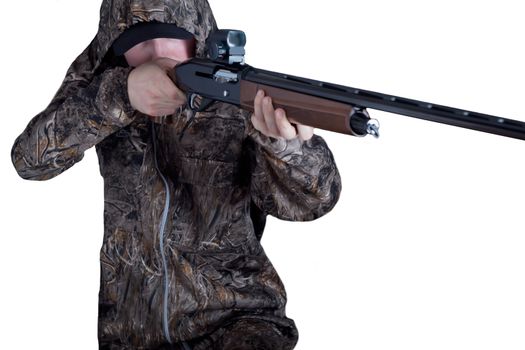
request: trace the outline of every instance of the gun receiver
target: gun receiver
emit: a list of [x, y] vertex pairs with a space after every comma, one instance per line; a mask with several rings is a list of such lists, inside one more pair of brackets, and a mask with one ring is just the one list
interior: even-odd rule
[[[518, 139], [525, 140], [525, 126], [524, 122], [416, 100], [350, 87], [254, 68], [244, 63], [245, 33], [237, 30], [219, 30], [211, 35], [208, 42], [209, 59], [193, 58], [176, 66], [174, 75], [178, 86], [187, 93], [190, 107], [197, 111], [202, 111], [215, 101], [219, 101], [236, 105], [244, 109], [253, 111], [253, 104], [257, 91], [261, 89], [272, 98], [274, 108], [284, 108], [290, 121], [326, 130], [357, 136], [373, 135], [379, 137], [379, 123], [368, 115], [367, 108], [393, 113]], [[199, 104], [195, 103], [197, 95], [202, 98]]]

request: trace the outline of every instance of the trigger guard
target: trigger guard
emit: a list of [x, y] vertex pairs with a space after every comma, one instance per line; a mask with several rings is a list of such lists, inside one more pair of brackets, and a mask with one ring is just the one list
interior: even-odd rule
[[187, 98], [188, 102], [187, 101], [188, 105], [192, 111], [197, 112], [199, 111], [199, 106], [196, 106], [195, 104], [195, 100], [198, 96], [198, 95], [194, 93], [190, 93]]
[[[200, 96], [196, 93], [190, 93], [188, 96], [188, 104], [191, 110], [195, 112], [201, 112], [203, 111], [211, 105], [214, 101], [215, 100]], [[200, 98], [198, 102], [199, 103], [195, 103], [197, 98]]]
[[[190, 106], [191, 110], [195, 112], [201, 112], [203, 111], [211, 105], [211, 104], [215, 101], [211, 99], [206, 97], [202, 97], [202, 96], [193, 92], [192, 93], [188, 95], [188, 106]], [[196, 99], [199, 98], [200, 96], [200, 101], [196, 102]]]

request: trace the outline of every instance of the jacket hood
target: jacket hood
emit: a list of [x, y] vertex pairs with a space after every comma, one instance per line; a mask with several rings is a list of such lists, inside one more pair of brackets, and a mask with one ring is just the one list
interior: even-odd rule
[[188, 31], [194, 35], [196, 42], [196, 57], [205, 57], [206, 53], [205, 42], [210, 33], [218, 29], [210, 6], [207, 0], [103, 0], [100, 11], [100, 21], [97, 34], [91, 43], [73, 63], [68, 72], [65, 83], [70, 79], [75, 80], [79, 79], [91, 81], [95, 73], [100, 66], [104, 58], [119, 35], [131, 26], [140, 22], [149, 22], [154, 21], [173, 24]]

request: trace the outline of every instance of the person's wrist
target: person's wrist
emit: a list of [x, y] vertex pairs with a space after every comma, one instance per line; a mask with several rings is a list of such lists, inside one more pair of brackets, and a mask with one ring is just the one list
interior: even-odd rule
[[136, 110], [131, 101], [129, 87], [129, 83], [130, 77], [134, 70], [134, 68], [132, 67], [126, 67], [121, 69], [123, 69], [123, 80], [122, 84], [123, 84], [122, 88], [123, 94], [123, 110], [126, 114], [130, 115], [134, 113]]

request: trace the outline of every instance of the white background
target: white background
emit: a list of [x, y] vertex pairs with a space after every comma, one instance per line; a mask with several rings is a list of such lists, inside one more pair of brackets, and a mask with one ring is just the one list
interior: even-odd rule
[[[334, 153], [343, 181], [343, 193], [334, 211], [312, 223], [290, 223], [269, 219], [262, 243], [288, 289], [288, 316], [294, 319], [301, 333], [297, 349], [525, 349], [525, 231], [523, 224], [525, 142], [375, 111], [370, 113], [381, 122], [382, 136], [377, 140], [370, 137], [360, 139], [321, 131]], [[99, 251], [102, 240], [103, 187], [94, 150], [88, 150], [84, 160], [57, 178], [44, 182], [22, 181], [11, 166], [9, 155], [12, 143], [33, 116], [45, 107], [59, 86], [69, 64], [88, 44], [98, 29], [98, 1], [59, 0], [45, 1], [28, 0], [4, 4], [0, 32], [2, 37], [1, 62], [3, 122], [1, 142], [2, 195], [0, 249], [0, 349], [96, 349], [99, 276]], [[248, 36], [246, 62], [257, 67], [525, 121], [523, 102], [525, 90], [525, 21], [518, 1], [334, 1], [225, 1], [211, 0], [219, 27], [243, 29]]]

